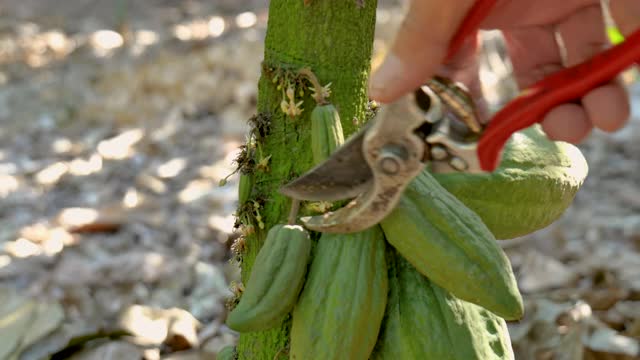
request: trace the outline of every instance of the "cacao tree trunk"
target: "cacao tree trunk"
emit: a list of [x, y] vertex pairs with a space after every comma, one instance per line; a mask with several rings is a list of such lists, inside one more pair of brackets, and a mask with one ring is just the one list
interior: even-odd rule
[[[280, 186], [311, 168], [312, 162], [309, 115], [315, 105], [308, 92], [302, 97], [302, 114], [293, 118], [286, 115], [280, 107], [285, 93], [283, 88], [278, 88], [278, 79], [273, 77], [281, 70], [294, 72], [307, 66], [318, 78], [321, 84], [331, 83], [330, 101], [339, 109], [345, 136], [350, 136], [365, 119], [368, 103], [366, 88], [369, 73], [375, 23], [376, 0], [311, 0], [307, 6], [304, 0], [271, 0], [262, 74], [259, 82], [258, 115], [252, 121], [253, 130], [259, 150], [255, 152], [253, 162], [261, 164], [253, 169], [254, 185], [249, 201], [239, 208], [237, 215], [240, 220], [254, 229], [251, 235], [246, 236], [244, 250], [242, 254], [242, 280], [247, 281], [254, 260], [270, 227], [276, 224], [286, 222], [292, 201], [277, 192]], [[238, 359], [288, 359], [290, 317], [279, 327], [264, 332], [242, 333], [237, 348]]]

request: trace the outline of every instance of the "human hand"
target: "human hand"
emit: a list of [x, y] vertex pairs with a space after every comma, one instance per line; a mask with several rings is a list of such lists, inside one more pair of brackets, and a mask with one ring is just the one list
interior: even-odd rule
[[[482, 24], [482, 29], [500, 29], [504, 35], [518, 85], [523, 89], [560, 69], [585, 61], [601, 51], [608, 44], [599, 0], [499, 0], [490, 14]], [[466, 44], [465, 48], [443, 65], [450, 41], [466, 14], [473, 4], [474, 0], [453, 0], [446, 2], [434, 0], [412, 0], [409, 11], [396, 37], [395, 43], [383, 64], [373, 75], [370, 83], [369, 94], [372, 99], [382, 102], [390, 102], [419, 86], [427, 79], [438, 73], [464, 83], [473, 91], [479, 88], [475, 44], [472, 40]], [[551, 139], [577, 143], [584, 139], [594, 127], [607, 131], [614, 131], [624, 126], [629, 116], [629, 98], [624, 88], [615, 80], [591, 91], [582, 98], [580, 104], [563, 104], [550, 111], [542, 121], [542, 127]], [[640, 26], [640, 0], [610, 0], [611, 13], [623, 34], [628, 35]]]

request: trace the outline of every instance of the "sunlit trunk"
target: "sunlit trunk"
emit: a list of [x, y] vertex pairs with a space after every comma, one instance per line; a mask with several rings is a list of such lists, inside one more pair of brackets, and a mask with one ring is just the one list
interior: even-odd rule
[[[272, 79], [278, 69], [294, 72], [304, 67], [310, 68], [317, 76], [321, 84], [331, 83], [330, 101], [339, 109], [345, 136], [355, 132], [358, 123], [364, 121], [367, 105], [366, 85], [369, 73], [374, 32], [376, 0], [366, 0], [363, 5], [354, 0], [313, 0], [306, 6], [303, 0], [272, 0], [270, 4], [268, 29], [266, 37], [262, 76], [259, 83], [258, 116], [253, 125], [258, 127], [254, 132], [258, 149], [253, 155], [256, 163], [262, 160], [262, 165], [254, 168], [255, 185], [249, 200], [239, 212], [245, 223], [250, 223], [256, 233], [246, 237], [246, 249], [242, 256], [242, 278], [247, 280], [255, 257], [269, 228], [274, 224], [286, 222], [291, 203], [289, 199], [279, 194], [277, 189], [284, 183], [309, 169], [312, 164], [309, 115], [315, 104], [307, 92], [296, 100], [303, 100], [301, 115], [293, 118], [286, 115], [280, 107], [285, 92], [277, 87], [278, 79]], [[290, 316], [280, 326], [268, 331], [242, 334], [237, 347], [239, 359], [267, 359], [288, 358]], [[252, 204], [253, 209], [248, 209], [246, 204]]]

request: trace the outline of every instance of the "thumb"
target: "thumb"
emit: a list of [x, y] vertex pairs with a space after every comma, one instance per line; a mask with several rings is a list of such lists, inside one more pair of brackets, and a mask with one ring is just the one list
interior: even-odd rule
[[407, 14], [398, 32], [390, 53], [377, 71], [372, 75], [369, 85], [369, 96], [373, 99], [384, 103], [393, 101], [419, 86], [427, 79], [433, 76], [439, 68], [446, 57], [450, 41], [468, 11], [475, 2], [471, 0], [453, 0], [446, 2], [434, 0], [412, 0]]

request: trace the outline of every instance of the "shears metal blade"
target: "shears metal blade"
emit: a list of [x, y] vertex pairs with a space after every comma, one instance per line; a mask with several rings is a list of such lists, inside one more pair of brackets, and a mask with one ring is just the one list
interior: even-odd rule
[[356, 197], [370, 187], [373, 180], [373, 173], [362, 152], [364, 139], [371, 123], [370, 123], [350, 138], [325, 161], [280, 189], [281, 193], [295, 199], [317, 201], [333, 201]]
[[[416, 95], [420, 97], [421, 106], [408, 96], [392, 104], [385, 106], [373, 120], [363, 129], [352, 137], [326, 161], [281, 188], [281, 193], [299, 200], [331, 201], [356, 197], [351, 202], [339, 210], [319, 216], [307, 217], [301, 219], [305, 226], [313, 230], [324, 232], [353, 232], [363, 230], [378, 223], [398, 202], [402, 193], [411, 180], [426, 166], [427, 159], [431, 159], [434, 152], [439, 159], [434, 163], [439, 163], [441, 171], [454, 170], [449, 164], [454, 158], [463, 163], [465, 159], [454, 156], [447, 150], [447, 146], [457, 142], [448, 138], [451, 130], [451, 123], [447, 121], [453, 114], [443, 103], [440, 97], [429, 87], [424, 86]], [[471, 147], [468, 152], [472, 159], [475, 155], [475, 148]]]

